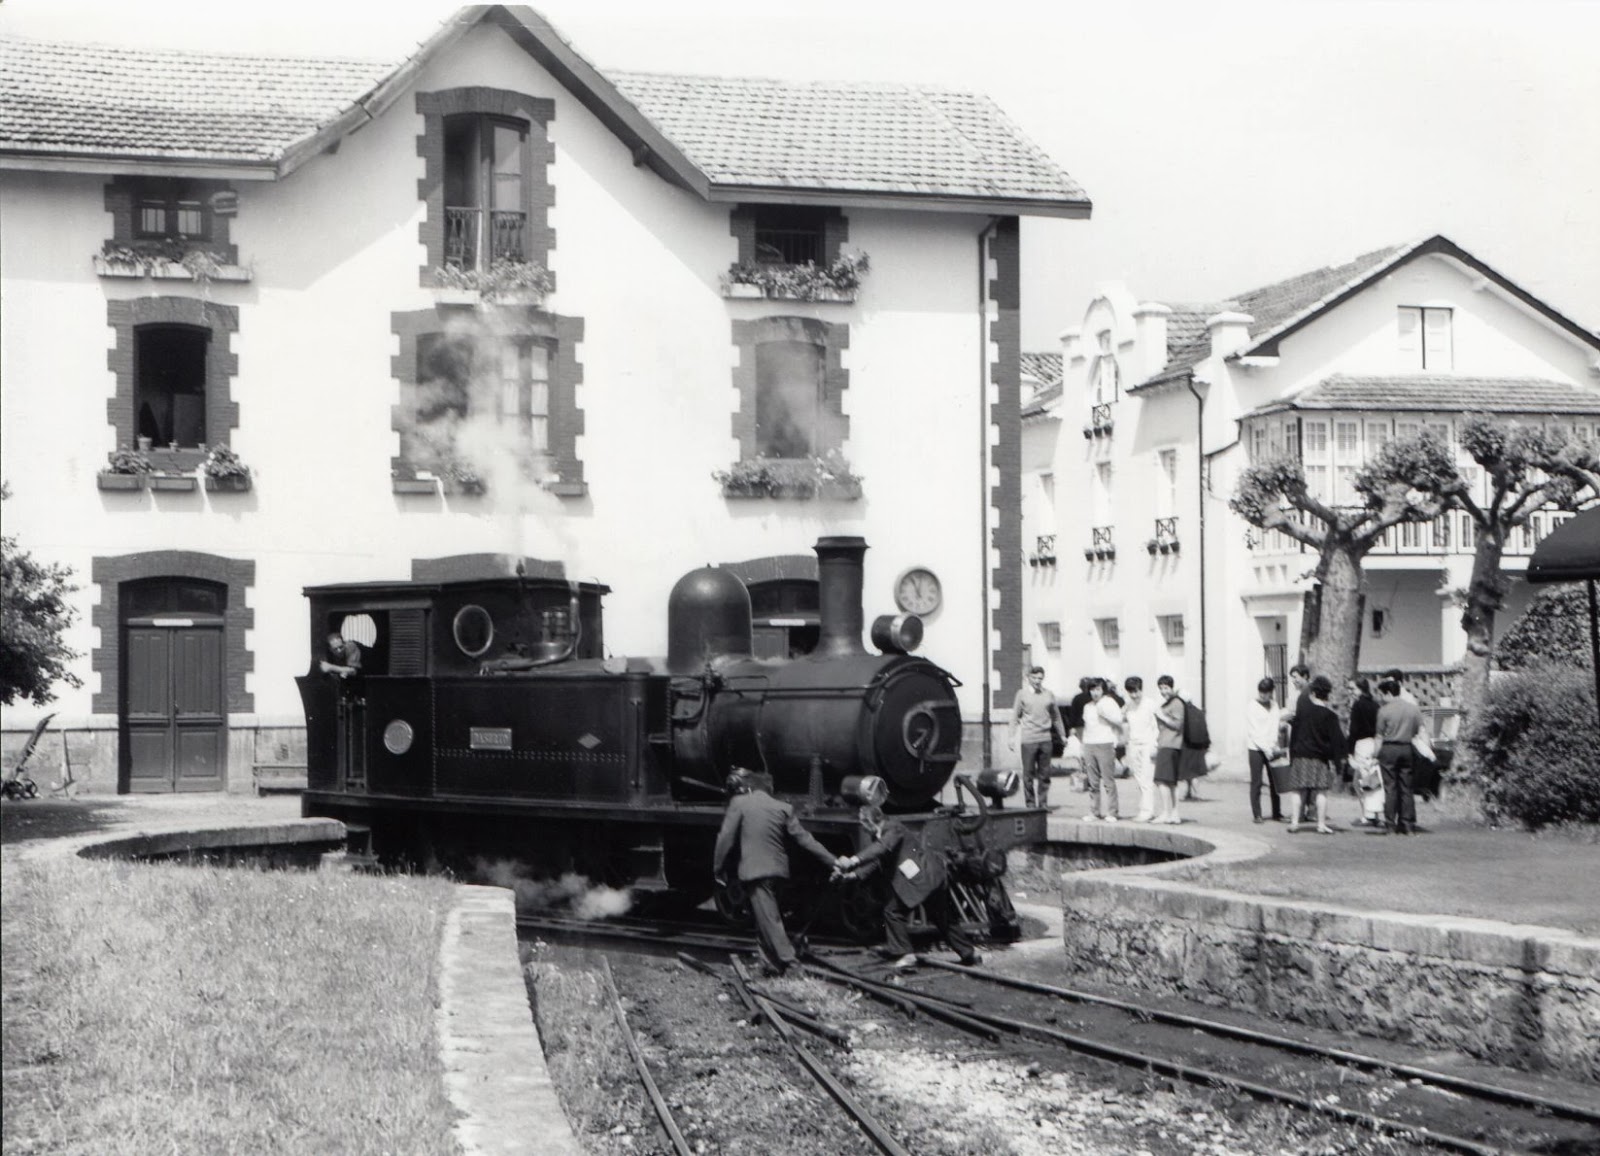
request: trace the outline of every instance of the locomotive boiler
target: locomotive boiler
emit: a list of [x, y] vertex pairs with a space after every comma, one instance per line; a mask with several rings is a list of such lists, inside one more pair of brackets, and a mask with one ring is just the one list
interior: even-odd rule
[[[863, 646], [862, 538], [830, 537], [817, 541], [820, 635], [813, 653], [786, 660], [753, 657], [750, 594], [738, 576], [713, 566], [687, 573], [670, 592], [666, 658], [607, 657], [600, 604], [609, 587], [525, 573], [457, 581], [342, 584], [307, 588], [314, 655], [331, 633], [360, 645], [360, 672], [338, 677], [314, 668], [297, 680], [307, 720], [308, 778], [302, 813], [345, 821], [356, 849], [382, 859], [435, 860], [456, 865], [508, 857], [550, 876], [571, 872], [611, 885], [661, 892], [694, 906], [714, 894], [710, 852], [726, 805], [724, 778], [737, 765], [763, 773], [819, 839], [842, 854], [860, 846], [857, 807], [872, 801], [920, 826], [930, 851], [980, 841], [990, 853], [1044, 839], [1044, 812], [1007, 810], [985, 824], [982, 798], [943, 808], [938, 802], [960, 758], [962, 726], [952, 675], [914, 651], [922, 624], [913, 616], [882, 616], [871, 627], [875, 653]], [[882, 881], [833, 888], [802, 878], [839, 905], [847, 923], [873, 923]]]

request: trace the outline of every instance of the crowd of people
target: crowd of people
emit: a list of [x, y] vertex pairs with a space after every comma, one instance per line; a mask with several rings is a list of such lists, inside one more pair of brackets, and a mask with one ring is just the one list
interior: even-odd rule
[[[1268, 677], [1259, 682], [1257, 699], [1246, 711], [1246, 742], [1250, 768], [1250, 800], [1254, 822], [1264, 822], [1259, 796], [1264, 785], [1269, 791], [1272, 821], [1287, 820], [1291, 833], [1300, 830], [1308, 807], [1314, 814], [1316, 832], [1333, 834], [1327, 815], [1328, 794], [1338, 785], [1347, 781], [1361, 803], [1361, 814], [1354, 824], [1376, 834], [1413, 834], [1417, 832], [1414, 773], [1420, 766], [1431, 765], [1434, 754], [1421, 711], [1398, 669], [1387, 670], [1374, 688], [1368, 678], [1354, 678], [1346, 684], [1350, 705], [1347, 727], [1329, 705], [1332, 681], [1299, 663], [1288, 672], [1296, 698], [1280, 712], [1274, 709], [1275, 681]], [[1288, 816], [1281, 814], [1280, 799], [1288, 801]]]
[[1141, 676], [1126, 677], [1120, 694], [1113, 680], [1093, 676], [1080, 679], [1079, 694], [1063, 707], [1044, 685], [1044, 668], [1035, 666], [1028, 673], [1028, 684], [1016, 696], [1009, 736], [1010, 747], [1020, 749], [1026, 805], [1050, 810], [1049, 793], [1052, 779], [1059, 775], [1070, 779], [1091, 797], [1085, 822], [1119, 823], [1118, 777], [1130, 777], [1140, 797], [1134, 821], [1178, 825], [1180, 802], [1198, 799], [1192, 784], [1209, 770], [1209, 739], [1203, 710], [1180, 695], [1171, 675], [1162, 675], [1155, 681], [1159, 703], [1147, 697]]
[[[1348, 722], [1332, 709], [1333, 682], [1299, 663], [1289, 671], [1292, 693], [1283, 709], [1277, 706], [1275, 679], [1262, 678], [1244, 712], [1250, 806], [1254, 822], [1287, 822], [1290, 831], [1333, 832], [1328, 812], [1330, 794], [1346, 783], [1360, 802], [1361, 814], [1355, 825], [1377, 833], [1416, 833], [1414, 772], [1434, 759], [1422, 714], [1399, 669], [1387, 671], [1375, 686], [1365, 677], [1348, 681]], [[1083, 822], [1120, 822], [1118, 778], [1130, 779], [1139, 797], [1133, 821], [1178, 824], [1180, 802], [1195, 799], [1194, 783], [1214, 766], [1203, 711], [1180, 694], [1170, 674], [1156, 679], [1157, 699], [1147, 697], [1142, 677], [1124, 678], [1120, 694], [1113, 680], [1091, 676], [1080, 680], [1078, 696], [1062, 704], [1044, 684], [1044, 669], [1034, 666], [1015, 701], [1009, 739], [1012, 749], [1020, 749], [1026, 804], [1055, 811], [1048, 798], [1053, 778], [1065, 778], [1091, 796]], [[1266, 790], [1270, 812], [1263, 815], [1262, 792]]]

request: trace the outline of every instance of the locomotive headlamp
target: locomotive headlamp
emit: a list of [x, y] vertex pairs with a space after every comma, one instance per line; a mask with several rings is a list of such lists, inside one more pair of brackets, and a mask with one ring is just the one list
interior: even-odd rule
[[414, 738], [413, 727], [407, 722], [400, 719], [394, 719], [386, 726], [383, 735], [384, 746], [392, 755], [403, 755], [411, 748]]
[[873, 644], [885, 653], [907, 654], [916, 649], [923, 639], [923, 622], [916, 614], [879, 615], [873, 622], [870, 634]]
[[982, 772], [977, 776], [976, 783], [977, 790], [985, 797], [997, 803], [1016, 794], [1020, 785], [1019, 775], [1015, 771], [990, 769]]
[[874, 775], [851, 775], [844, 778], [841, 784], [841, 793], [847, 801], [860, 805], [879, 807], [887, 800], [889, 793], [888, 785], [881, 777]]

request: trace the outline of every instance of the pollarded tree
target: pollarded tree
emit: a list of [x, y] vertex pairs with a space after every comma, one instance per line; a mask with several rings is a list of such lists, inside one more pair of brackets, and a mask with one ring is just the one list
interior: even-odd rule
[[[66, 665], [79, 655], [64, 644], [63, 635], [76, 616], [67, 599], [76, 588], [69, 583], [71, 568], [38, 562], [27, 552], [19, 550], [15, 538], [0, 535], [0, 702], [9, 705], [19, 697], [41, 705], [54, 699], [53, 685], [59, 681], [77, 688], [82, 682]], [[0, 501], [9, 496], [9, 490], [0, 483]]]
[[1389, 443], [1357, 473], [1353, 485], [1363, 504], [1345, 508], [1327, 504], [1309, 492], [1300, 460], [1285, 457], [1250, 466], [1242, 474], [1229, 507], [1258, 529], [1279, 531], [1319, 552], [1314, 575], [1322, 593], [1309, 612], [1318, 617], [1307, 625], [1311, 641], [1303, 660], [1316, 672], [1327, 675], [1338, 688], [1355, 673], [1360, 638], [1363, 560], [1386, 531], [1402, 523], [1428, 521], [1440, 515], [1462, 482], [1448, 449], [1426, 431], [1417, 437]]
[[1495, 617], [1503, 607], [1509, 584], [1500, 570], [1506, 541], [1515, 530], [1526, 524], [1537, 510], [1550, 506], [1572, 511], [1600, 496], [1600, 461], [1593, 449], [1554, 427], [1498, 421], [1481, 414], [1470, 415], [1460, 426], [1461, 445], [1484, 472], [1487, 497], [1480, 503], [1464, 484], [1452, 497], [1452, 504], [1466, 513], [1477, 528], [1471, 579], [1461, 595], [1463, 607], [1461, 623], [1466, 639], [1462, 696], [1469, 712], [1480, 705], [1487, 690], [1494, 645]]

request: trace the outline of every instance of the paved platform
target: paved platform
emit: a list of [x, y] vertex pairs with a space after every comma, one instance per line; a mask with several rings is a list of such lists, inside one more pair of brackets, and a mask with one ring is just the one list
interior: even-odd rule
[[[1217, 773], [1198, 782], [1202, 801], [1179, 804], [1180, 826], [1136, 824], [1126, 819], [1108, 828], [1080, 822], [1088, 810], [1088, 795], [1053, 789], [1052, 839], [1094, 841], [1131, 828], [1174, 832], [1216, 844], [1219, 853], [1188, 864], [1138, 869], [1219, 889], [1280, 898], [1314, 900], [1367, 909], [1469, 917], [1560, 928], [1588, 936], [1600, 935], [1600, 843], [1600, 832], [1531, 834], [1519, 829], [1489, 829], [1459, 815], [1464, 805], [1448, 798], [1418, 804], [1418, 818], [1426, 833], [1415, 836], [1372, 836], [1350, 825], [1361, 813], [1352, 795], [1334, 793], [1328, 814], [1336, 835], [1319, 835], [1308, 826], [1292, 836], [1284, 823], [1252, 822], [1246, 779]], [[1137, 807], [1137, 791], [1130, 779], [1118, 780], [1120, 809], [1129, 816]]]

